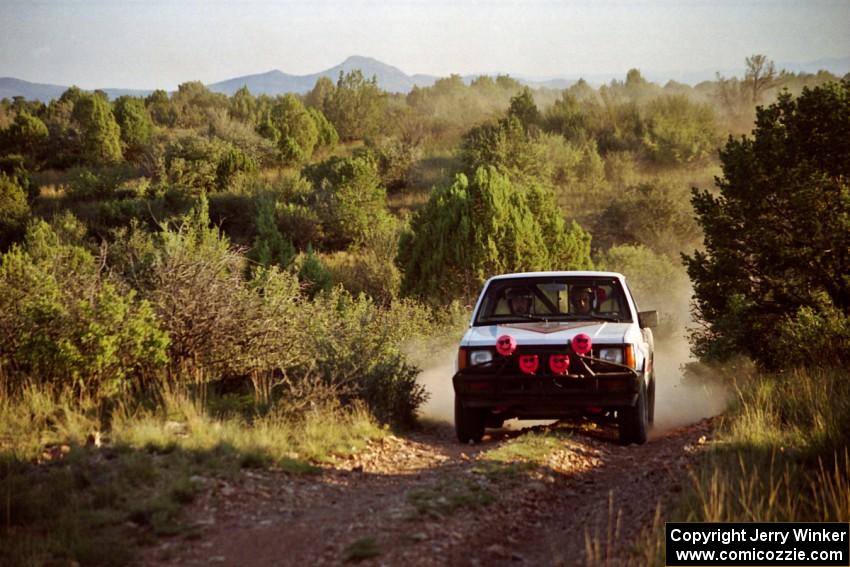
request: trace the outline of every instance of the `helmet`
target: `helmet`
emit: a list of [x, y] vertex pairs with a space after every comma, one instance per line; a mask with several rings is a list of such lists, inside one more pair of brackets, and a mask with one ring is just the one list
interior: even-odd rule
[[[510, 306], [511, 311], [518, 309], [522, 312], [528, 312], [533, 302], [533, 296], [530, 290], [526, 287], [519, 287], [517, 288], [507, 288], [504, 293], [505, 298]], [[521, 307], [518, 305], [524, 305]]]
[[570, 301], [574, 307], [578, 307], [585, 296], [589, 302], [589, 306], [595, 307], [596, 301], [596, 295], [594, 292], [592, 287], [584, 285], [574, 285], [570, 291]]
[[517, 287], [513, 288], [506, 288], [504, 293], [505, 299], [509, 300], [516, 298], [525, 298], [531, 300], [532, 298], [532, 294], [530, 290], [526, 287]]

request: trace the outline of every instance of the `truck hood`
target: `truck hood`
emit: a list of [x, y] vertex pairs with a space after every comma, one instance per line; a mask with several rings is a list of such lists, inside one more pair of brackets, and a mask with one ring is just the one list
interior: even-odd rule
[[471, 327], [467, 332], [462, 342], [462, 346], [475, 347], [494, 346], [497, 338], [505, 334], [513, 336], [516, 340], [518, 345], [566, 345], [576, 334], [583, 333], [589, 335], [594, 344], [622, 344], [625, 340], [626, 334], [634, 324], [594, 321], [572, 321], [568, 322], [547, 322], [517, 323]]

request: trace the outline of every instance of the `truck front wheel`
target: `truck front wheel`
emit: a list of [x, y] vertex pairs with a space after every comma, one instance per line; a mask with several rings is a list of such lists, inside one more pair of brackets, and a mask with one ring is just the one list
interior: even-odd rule
[[481, 408], [465, 407], [459, 398], [455, 396], [455, 428], [458, 439], [461, 443], [479, 442], [483, 437], [487, 415], [487, 408]]
[[622, 408], [618, 411], [618, 419], [619, 438], [622, 444], [643, 444], [647, 441], [648, 425], [648, 409], [647, 390], [644, 380], [641, 381], [637, 402], [634, 406]]

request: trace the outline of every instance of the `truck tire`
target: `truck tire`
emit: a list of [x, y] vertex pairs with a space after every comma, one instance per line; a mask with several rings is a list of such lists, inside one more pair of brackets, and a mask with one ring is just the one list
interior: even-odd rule
[[456, 395], [455, 400], [455, 428], [458, 439], [461, 443], [479, 442], [483, 437], [488, 410], [485, 408], [477, 408], [465, 407]]
[[648, 394], [648, 409], [647, 407], [648, 422], [649, 426], [654, 424], [655, 403], [656, 383], [654, 373], [651, 378], [650, 383]]
[[647, 389], [645, 383], [641, 380], [640, 387], [636, 404], [630, 407], [625, 407], [618, 411], [618, 425], [620, 442], [627, 445], [633, 443], [641, 445], [647, 441], [648, 423], [648, 402]]

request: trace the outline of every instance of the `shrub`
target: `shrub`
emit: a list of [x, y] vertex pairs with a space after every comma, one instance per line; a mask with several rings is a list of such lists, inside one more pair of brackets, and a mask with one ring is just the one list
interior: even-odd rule
[[277, 205], [277, 222], [284, 237], [291, 239], [296, 248], [303, 250], [313, 243], [319, 243], [323, 241], [324, 237], [322, 222], [317, 212], [306, 206], [292, 203], [285, 203]]
[[400, 272], [391, 258], [383, 257], [371, 248], [366, 247], [358, 250], [337, 252], [323, 258], [334, 284], [340, 284], [355, 297], [362, 293], [383, 305], [389, 304], [398, 296], [401, 280]]
[[80, 200], [101, 199], [110, 198], [114, 196], [118, 188], [132, 177], [132, 171], [125, 163], [112, 166], [104, 166], [96, 168], [84, 167], [70, 169], [67, 194], [70, 198]]
[[120, 254], [127, 273], [127, 265], [133, 266], [133, 281], [153, 306], [170, 338], [168, 380], [171, 385], [178, 387], [197, 385], [202, 387], [210, 381], [237, 377], [251, 379], [260, 399], [267, 398], [275, 382], [290, 369], [301, 364], [306, 349], [299, 347], [307, 337], [299, 327], [301, 294], [295, 276], [273, 269], [257, 270], [250, 282], [244, 279], [245, 257], [230, 248], [229, 241], [215, 228], [210, 226], [206, 199], [202, 198], [197, 206], [175, 227], [168, 227], [149, 240], [137, 232]]
[[386, 138], [376, 141], [369, 140], [363, 156], [374, 161], [382, 186], [386, 188], [388, 192], [395, 192], [409, 186], [412, 167], [421, 157], [421, 151], [418, 146], [395, 138]]
[[827, 301], [814, 307], [806, 306], [801, 307], [793, 314], [789, 315], [779, 326], [776, 341], [776, 356], [795, 365], [826, 366], [843, 367], [850, 361], [850, 318]]
[[679, 191], [670, 186], [657, 183], [643, 183], [636, 186], [629, 187], [619, 195], [611, 199], [608, 205], [595, 220], [593, 232], [596, 245], [603, 249], [621, 245], [644, 245], [677, 261], [681, 252], [697, 243], [700, 235], [700, 228], [694, 219], [692, 209]]
[[17, 114], [13, 122], [6, 128], [0, 131], [0, 152], [7, 154], [13, 154], [21, 156], [28, 169], [39, 169], [43, 163], [46, 153], [49, 135], [48, 128], [41, 119], [23, 111]]
[[26, 167], [25, 158], [18, 154], [9, 154], [4, 156], [0, 157], [0, 174], [4, 174], [24, 190], [29, 203], [33, 202], [39, 194], [39, 189], [38, 185], [34, 183], [30, 174]]
[[4, 173], [0, 173], [0, 250], [6, 249], [8, 245], [17, 240], [23, 235], [25, 225], [30, 214], [30, 210], [25, 192], [14, 180], [7, 177]]
[[652, 309], [668, 309], [686, 313], [690, 294], [690, 286], [683, 266], [675, 264], [667, 257], [654, 252], [646, 246], [621, 245], [611, 248], [601, 255], [597, 263], [598, 268], [622, 273], [627, 277], [629, 287], [640, 307]]
[[651, 159], [662, 164], [685, 164], [705, 159], [714, 153], [719, 141], [714, 115], [710, 106], [701, 104], [692, 103], [686, 95], [664, 95], [651, 101], [646, 108], [646, 131], [644, 135], [644, 146]]
[[245, 176], [250, 176], [257, 171], [257, 163], [250, 155], [229, 143], [216, 139], [209, 139], [196, 136], [187, 136], [169, 144], [164, 153], [164, 172], [167, 182], [172, 185], [194, 194], [219, 190], [225, 190]]
[[640, 310], [658, 310], [661, 323], [660, 327], [654, 330], [657, 337], [663, 338], [677, 333], [681, 334], [683, 324], [689, 320], [689, 301], [691, 293], [690, 283], [683, 266], [673, 263], [668, 257], [661, 255], [642, 245], [619, 245], [611, 248], [601, 255], [596, 264], [601, 269], [619, 272], [625, 275], [630, 289]]
[[344, 402], [362, 398], [374, 414], [384, 421], [403, 425], [412, 423], [415, 418], [415, 410], [426, 398], [425, 389], [414, 381], [419, 371], [408, 363], [402, 353], [402, 347], [408, 341], [429, 331], [431, 318], [429, 310], [414, 301], [399, 301], [384, 309], [365, 296], [354, 297], [340, 288], [336, 288], [318, 297], [310, 307], [310, 334], [313, 338], [315, 369], [325, 382], [332, 386]]
[[539, 172], [547, 170], [544, 149], [540, 143], [538, 133], [526, 131], [522, 122], [515, 116], [511, 115], [498, 121], [475, 127], [464, 136], [462, 147], [464, 165], [467, 172], [472, 175], [479, 167], [493, 167], [504, 173], [525, 176], [538, 176]]
[[254, 241], [254, 245], [250, 252], [249, 257], [260, 265], [267, 267], [272, 265], [286, 268], [292, 260], [295, 253], [292, 243], [285, 239], [277, 227], [275, 216], [275, 203], [272, 197], [268, 195], [262, 195], [257, 198], [257, 213], [255, 225], [257, 234]]
[[328, 291], [332, 285], [332, 278], [331, 274], [318, 255], [313, 251], [312, 246], [308, 245], [306, 252], [296, 259], [297, 272], [299, 280], [302, 282], [304, 292], [308, 297], [312, 298], [321, 292]]
[[125, 292], [97, 267], [96, 259], [82, 247], [62, 242], [52, 228], [41, 220], [28, 228], [24, 246], [15, 246], [1, 258], [0, 267], [0, 330], [3, 338], [0, 348], [0, 364], [8, 386], [18, 390], [31, 380], [99, 399], [113, 396], [131, 387], [142, 387], [165, 363], [168, 338], [162, 330], [151, 306], [145, 301], [140, 301], [133, 290]]
[[376, 233], [386, 230], [391, 221], [386, 205], [386, 196], [373, 165], [369, 160], [362, 158], [343, 158], [335, 157], [316, 165], [305, 168], [305, 176], [311, 180], [314, 186], [314, 193], [311, 199], [320, 217], [325, 238], [324, 242], [328, 247], [337, 249], [345, 247], [353, 243], [362, 243]]
[[430, 298], [449, 298], [474, 295], [489, 276], [505, 272], [559, 269], [580, 269], [592, 266], [589, 254], [590, 238], [575, 222], [568, 226], [560, 215], [551, 192], [535, 184], [520, 185], [492, 168], [479, 168], [471, 181], [460, 173], [452, 184], [434, 189], [427, 205], [414, 216], [411, 225], [411, 232], [402, 238], [398, 260], [404, 274], [402, 288], [407, 293]]
[[121, 96], [114, 101], [114, 111], [115, 119], [120, 129], [120, 136], [125, 152], [125, 156], [129, 159], [139, 156], [150, 141], [153, 134], [153, 122], [146, 108], [142, 99], [128, 96]]

